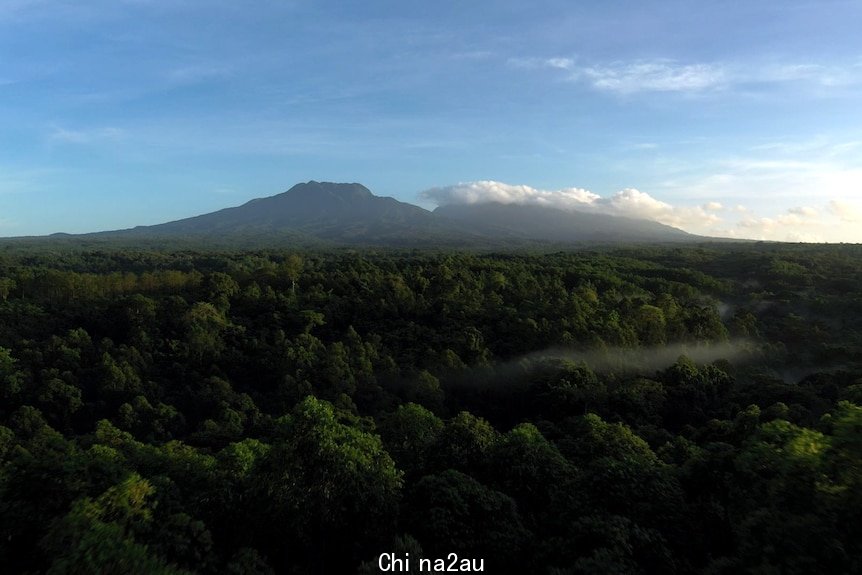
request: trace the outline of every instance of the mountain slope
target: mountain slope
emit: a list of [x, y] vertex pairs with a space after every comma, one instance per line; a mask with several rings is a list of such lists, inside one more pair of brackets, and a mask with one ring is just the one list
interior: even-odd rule
[[456, 221], [486, 235], [497, 235], [527, 239], [562, 243], [579, 242], [598, 242], [605, 243], [628, 242], [658, 242], [691, 241], [699, 238], [681, 230], [652, 221], [600, 214], [563, 210], [550, 207], [531, 205], [492, 203], [448, 205], [439, 207], [432, 213]]
[[321, 225], [342, 225], [384, 220], [402, 223], [417, 223], [430, 216], [426, 210], [389, 198], [382, 198], [374, 195], [361, 184], [341, 184], [312, 182], [298, 184], [286, 192], [270, 197], [254, 199], [242, 205], [199, 216], [150, 227], [150, 231], [199, 231], [224, 230], [248, 225], [279, 228], [283, 227], [292, 228], [315, 227]]

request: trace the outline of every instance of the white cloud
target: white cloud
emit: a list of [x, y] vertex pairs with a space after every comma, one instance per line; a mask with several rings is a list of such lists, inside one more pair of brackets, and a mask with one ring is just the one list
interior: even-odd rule
[[575, 64], [574, 60], [570, 58], [551, 58], [544, 61], [545, 66], [566, 70], [569, 70], [573, 68]]
[[819, 206], [803, 205], [786, 208], [765, 215], [740, 204], [727, 208], [719, 201], [708, 201], [698, 206], [677, 205], [658, 199], [647, 193], [634, 188], [628, 188], [605, 197], [581, 188], [566, 188], [558, 190], [543, 190], [524, 185], [513, 185], [496, 181], [486, 180], [433, 188], [422, 192], [421, 196], [439, 205], [456, 204], [472, 204], [492, 202], [550, 206], [561, 209], [651, 220], [704, 236], [791, 242], [843, 242], [862, 241], [862, 201], [839, 199], [828, 200]]
[[833, 200], [829, 202], [828, 208], [831, 213], [839, 218], [841, 221], [851, 223], [858, 223], [862, 222], [862, 206], [858, 203], [853, 203], [846, 201]]
[[724, 236], [773, 241], [806, 242], [862, 242], [862, 235], [859, 224], [862, 220], [862, 209], [858, 206], [832, 200], [825, 204], [823, 208], [817, 208], [805, 206], [790, 208], [781, 213], [765, 217], [758, 216], [749, 210], [737, 222], [722, 230]]
[[648, 219], [697, 233], [712, 233], [712, 229], [721, 222], [721, 218], [701, 207], [687, 207], [675, 206], [659, 200], [642, 191], [632, 188], [622, 190], [606, 198], [582, 188], [566, 188], [554, 191], [542, 190], [524, 185], [513, 185], [495, 181], [485, 180], [429, 189], [421, 193], [421, 197], [441, 205], [488, 203], [492, 202], [537, 205], [552, 207], [560, 209], [600, 213], [631, 218]]
[[[816, 64], [806, 64], [784, 64], [763, 68], [760, 72], [759, 77], [760, 82], [805, 82], [827, 88], [837, 88], [858, 84], [860, 80], [860, 72], [858, 64], [852, 64], [843, 66]], [[755, 81], [759, 78], [751, 78]]]
[[733, 236], [762, 240], [801, 242], [821, 242], [828, 241], [827, 223], [814, 218], [811, 211], [792, 208], [783, 213], [772, 217], [762, 217], [746, 216], [736, 224], [736, 229], [742, 233], [732, 233]]
[[710, 202], [719, 200], [732, 208], [713, 212], [722, 215], [725, 221], [717, 228], [721, 235], [744, 238], [784, 241], [862, 242], [862, 171], [859, 167], [862, 157], [858, 140], [841, 141], [814, 134], [808, 138], [763, 143], [745, 148], [745, 155], [711, 159], [699, 166], [680, 168], [667, 179], [645, 182], [653, 193], [672, 202], [674, 198], [700, 198], [704, 209], [709, 212]]
[[597, 198], [593, 206], [605, 212], [628, 217], [639, 217], [651, 219], [658, 219], [668, 215], [674, 210], [670, 204], [657, 200], [646, 193], [634, 188], [628, 188], [617, 192], [608, 198]]
[[598, 90], [623, 94], [630, 94], [638, 92], [696, 92], [724, 87], [728, 80], [727, 73], [722, 66], [702, 63], [682, 64], [670, 59], [642, 60], [626, 62], [617, 61], [605, 64], [579, 65], [575, 58], [561, 57], [550, 58], [509, 58], [508, 65], [524, 69], [553, 69], [567, 72], [569, 80], [585, 83]]
[[805, 232], [792, 228], [788, 228], [773, 218], [758, 218], [738, 223], [737, 230], [730, 230], [729, 237], [766, 241], [793, 242], [822, 243], [830, 241], [823, 234], [815, 232]]
[[708, 64], [680, 64], [671, 60], [657, 60], [655, 61], [617, 62], [609, 64], [574, 69], [572, 79], [586, 82], [596, 89], [624, 94], [640, 92], [696, 92], [720, 88], [728, 82], [727, 72], [719, 66]]
[[707, 234], [712, 232], [712, 228], [721, 222], [721, 218], [701, 207], [675, 206], [656, 199], [646, 193], [633, 188], [629, 188], [618, 192], [608, 198], [599, 198], [594, 204], [594, 209], [599, 212], [626, 217], [648, 219], [697, 233]]
[[574, 68], [576, 59], [563, 57], [553, 57], [551, 58], [508, 58], [507, 63], [510, 67], [526, 69], [536, 69], [549, 68], [561, 70], [570, 70]]
[[513, 185], [495, 181], [485, 180], [429, 189], [421, 193], [422, 198], [435, 202], [439, 205], [488, 203], [490, 202], [543, 205], [565, 209], [575, 209], [588, 207], [601, 197], [582, 188], [568, 188], [554, 192], [540, 190], [524, 185]]
[[821, 64], [815, 63], [753, 61], [686, 62], [665, 58], [589, 63], [579, 64], [580, 60], [576, 58], [559, 56], [547, 58], [509, 58], [508, 63], [513, 67], [525, 69], [553, 69], [565, 72], [569, 80], [585, 84], [597, 90], [625, 95], [646, 92], [698, 93], [722, 90], [738, 87], [747, 91], [773, 85], [794, 83], [797, 89], [803, 85], [809, 86], [813, 95], [824, 95], [836, 90], [862, 85], [862, 66], [857, 62]]
[[788, 213], [798, 216], [808, 218], [818, 217], [820, 211], [815, 208], [810, 207], [806, 206], [800, 206], [788, 209]]

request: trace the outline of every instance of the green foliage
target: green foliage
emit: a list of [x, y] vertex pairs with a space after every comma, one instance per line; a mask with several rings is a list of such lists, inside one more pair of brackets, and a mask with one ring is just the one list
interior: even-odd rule
[[419, 405], [413, 403], [401, 404], [393, 413], [384, 417], [380, 425], [380, 433], [386, 449], [394, 459], [399, 469], [403, 470], [409, 475], [414, 475], [427, 468], [428, 459], [443, 427], [444, 423], [431, 412]]
[[[269, 520], [273, 535], [302, 546], [293, 550], [315, 550], [316, 544], [324, 539], [340, 550], [342, 563], [356, 557], [362, 543], [378, 540], [391, 524], [396, 513], [402, 484], [401, 474], [383, 447], [379, 437], [339, 422], [332, 405], [309, 396], [295, 408], [290, 416], [279, 421], [278, 438], [262, 458], [254, 487], [260, 512]], [[310, 553], [306, 560], [315, 563], [328, 559]]]
[[94, 500], [87, 498], [76, 501], [66, 516], [53, 522], [41, 544], [45, 552], [54, 558], [47, 572], [51, 574], [117, 573], [179, 575], [182, 571], [166, 564], [157, 556], [151, 555], [146, 546], [135, 541], [134, 532], [144, 529], [153, 519], [147, 500], [155, 492], [150, 483], [138, 476], [132, 475], [120, 484], [111, 488]]
[[448, 421], [438, 435], [432, 453], [432, 460], [429, 465], [433, 469], [455, 469], [466, 471], [481, 469], [484, 464], [489, 450], [497, 437], [497, 432], [489, 422], [481, 418], [476, 417], [468, 412], [461, 412], [456, 416]]
[[438, 474], [424, 477], [416, 483], [406, 507], [405, 522], [408, 530], [423, 542], [423, 547], [430, 555], [439, 556], [452, 552], [489, 558], [490, 568], [507, 569], [520, 560], [520, 554], [529, 537], [529, 533], [522, 525], [515, 502], [507, 495], [489, 488], [469, 476], [454, 470], [448, 470]]
[[231, 252], [8, 248], [0, 261], [0, 562], [9, 573], [375, 573], [377, 556], [384, 551], [437, 557], [450, 552], [487, 559], [487, 571], [497, 573], [862, 573], [862, 391], [862, 252], [859, 247], [726, 244], [545, 253]]
[[562, 425], [565, 435], [559, 442], [562, 450], [572, 460], [578, 462], [586, 462], [593, 461], [598, 458], [609, 457], [619, 460], [628, 459], [635, 459], [651, 462], [655, 460], [655, 455], [647, 443], [623, 423], [607, 423], [599, 416], [595, 414], [588, 414], [584, 416], [567, 420]]

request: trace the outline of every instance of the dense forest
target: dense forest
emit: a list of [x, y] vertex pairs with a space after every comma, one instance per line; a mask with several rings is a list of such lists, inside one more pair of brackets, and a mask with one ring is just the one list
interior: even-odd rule
[[757, 245], [753, 243], [502, 254], [354, 250], [213, 252], [6, 246], [0, 253], [0, 563], [5, 573], [178, 573], [229, 574], [380, 573], [391, 558], [409, 558], [410, 572], [441, 565], [517, 574], [705, 573], [822, 574], [862, 573], [862, 246]]

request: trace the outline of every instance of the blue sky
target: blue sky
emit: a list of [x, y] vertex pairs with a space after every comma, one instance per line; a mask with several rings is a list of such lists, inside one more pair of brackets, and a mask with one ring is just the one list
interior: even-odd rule
[[360, 181], [375, 192], [430, 207], [442, 202], [499, 201], [543, 203], [655, 219], [696, 233], [797, 241], [862, 241], [862, 3], [855, 1], [650, 2], [493, 1], [312, 1], [0, 0], [0, 236], [115, 229], [191, 216], [281, 192], [301, 180]]

